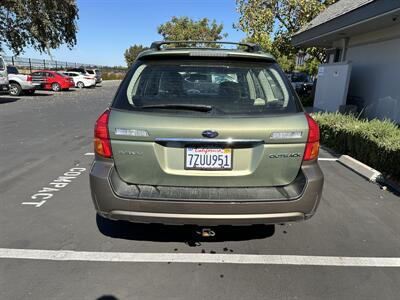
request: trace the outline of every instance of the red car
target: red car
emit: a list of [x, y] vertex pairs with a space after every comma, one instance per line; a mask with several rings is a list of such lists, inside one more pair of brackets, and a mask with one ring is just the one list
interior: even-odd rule
[[32, 72], [32, 81], [35, 83], [40, 83], [40, 88], [47, 90], [51, 90], [57, 92], [64, 90], [68, 90], [70, 88], [75, 86], [74, 82], [72, 78], [63, 74], [54, 71], [46, 70], [40, 70]]

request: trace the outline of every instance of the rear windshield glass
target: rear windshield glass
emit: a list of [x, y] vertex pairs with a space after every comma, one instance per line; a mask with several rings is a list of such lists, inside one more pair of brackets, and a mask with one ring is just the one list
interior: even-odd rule
[[[18, 69], [16, 67], [12, 66], [7, 66], [7, 70], [8, 74], [18, 74]], [[0, 61], [1, 63], [1, 59]]]
[[135, 66], [135, 70], [131, 71], [127, 80], [121, 88], [113, 105], [115, 108], [139, 110], [144, 109], [162, 113], [169, 112], [174, 109], [160, 109], [161, 105], [172, 106], [196, 106], [207, 105], [215, 114], [260, 114], [282, 112], [297, 112], [298, 108], [292, 94], [279, 70], [274, 63], [258, 63], [223, 61], [184, 61], [158, 61], [144, 62]]

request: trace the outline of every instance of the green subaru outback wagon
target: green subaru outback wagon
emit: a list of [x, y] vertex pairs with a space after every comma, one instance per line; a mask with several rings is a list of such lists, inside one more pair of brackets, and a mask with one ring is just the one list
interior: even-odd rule
[[150, 49], [141, 53], [120, 85], [112, 103], [96, 121], [94, 136], [95, 157], [90, 173], [90, 187], [95, 208], [100, 216], [114, 220], [127, 220], [137, 222], [172, 224], [229, 225], [271, 224], [309, 219], [315, 212], [322, 194], [323, 175], [318, 164], [319, 140], [319, 128], [315, 121], [305, 113], [290, 83], [272, 56], [261, 51], [259, 46], [251, 44], [238, 44], [236, 49], [218, 48], [205, 42], [175, 42], [154, 42]]

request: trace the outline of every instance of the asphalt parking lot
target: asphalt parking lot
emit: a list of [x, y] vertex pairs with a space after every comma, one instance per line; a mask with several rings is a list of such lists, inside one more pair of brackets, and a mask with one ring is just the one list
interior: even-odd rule
[[[215, 228], [216, 236], [212, 238], [201, 238], [194, 227], [176, 226], [141, 225], [121, 222], [114, 226], [96, 217], [91, 201], [88, 180], [88, 171], [92, 158], [92, 134], [94, 121], [111, 100], [119, 83], [106, 81], [102, 87], [59, 93], [39, 92], [34, 96], [15, 98], [0, 94], [0, 299], [278, 299], [400, 299], [400, 197], [365, 180], [342, 165], [326, 151], [322, 151], [320, 163], [325, 175], [324, 194], [317, 215], [305, 222], [273, 226]], [[31, 198], [47, 188], [55, 187], [58, 178], [66, 173], [74, 177], [68, 185], [58, 186], [57, 191], [47, 189], [45, 202], [42, 197]]]

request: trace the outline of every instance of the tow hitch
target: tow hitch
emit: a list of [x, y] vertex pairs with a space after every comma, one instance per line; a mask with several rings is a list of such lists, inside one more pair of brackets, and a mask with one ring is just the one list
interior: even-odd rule
[[209, 228], [203, 228], [202, 227], [201, 232], [196, 232], [203, 237], [211, 237], [215, 236], [215, 232]]

